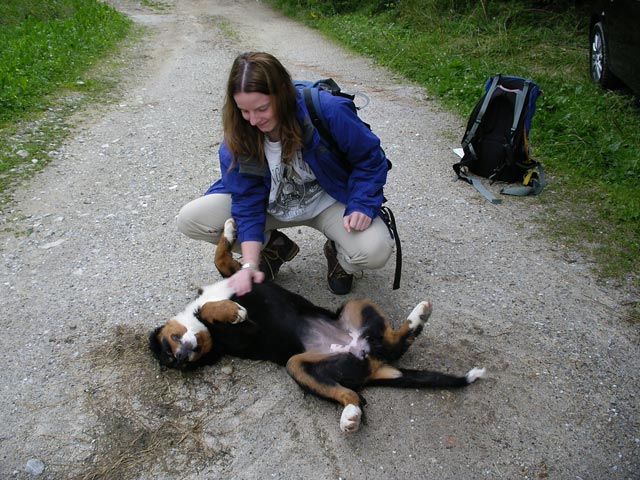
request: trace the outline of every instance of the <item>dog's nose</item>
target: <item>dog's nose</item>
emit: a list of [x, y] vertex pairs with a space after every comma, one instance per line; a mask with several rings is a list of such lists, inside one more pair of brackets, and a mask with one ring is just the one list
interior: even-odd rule
[[182, 350], [177, 351], [175, 357], [178, 362], [181, 362], [188, 358], [188, 353], [181, 349]]
[[190, 342], [183, 342], [178, 349], [175, 354], [175, 357], [178, 362], [181, 362], [188, 359], [188, 358], [193, 351], [193, 344]]

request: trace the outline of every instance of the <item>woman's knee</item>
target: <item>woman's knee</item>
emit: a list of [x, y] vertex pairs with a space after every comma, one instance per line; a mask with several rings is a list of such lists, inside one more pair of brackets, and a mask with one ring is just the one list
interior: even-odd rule
[[384, 267], [393, 253], [393, 241], [388, 236], [383, 238], [380, 238], [378, 242], [372, 242], [375, 244], [368, 250], [367, 261], [367, 269], [378, 269]]
[[176, 217], [176, 224], [179, 231], [187, 236], [192, 237], [195, 230], [197, 230], [194, 219], [193, 210], [190, 203], [183, 206]]
[[383, 237], [385, 238], [378, 238], [374, 240], [370, 239], [357, 247], [355, 252], [350, 255], [345, 251], [342, 255], [338, 254], [338, 258], [349, 265], [343, 267], [349, 273], [355, 273], [362, 270], [372, 270], [379, 269], [385, 266], [393, 252], [393, 242], [391, 238]]
[[217, 243], [222, 230], [222, 225], [218, 225], [213, 221], [216, 216], [210, 211], [202, 206], [202, 202], [198, 199], [184, 205], [180, 210], [176, 217], [176, 224], [179, 231], [190, 238], [198, 240], [202, 240], [213, 243]]

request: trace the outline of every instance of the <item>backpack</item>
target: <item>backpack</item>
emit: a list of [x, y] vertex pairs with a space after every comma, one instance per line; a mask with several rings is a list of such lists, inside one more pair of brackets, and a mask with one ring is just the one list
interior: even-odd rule
[[531, 79], [497, 74], [489, 77], [485, 84], [485, 92], [472, 111], [462, 141], [463, 158], [452, 166], [458, 178], [466, 181], [474, 186], [493, 203], [501, 202], [484, 188], [479, 180], [468, 175], [467, 171], [490, 180], [510, 183], [521, 182], [523, 186], [516, 186], [502, 189], [501, 194], [522, 195], [538, 194], [544, 186], [544, 174], [541, 164], [532, 160], [529, 155], [528, 135], [538, 96], [542, 93], [540, 89]]
[[[327, 125], [320, 106], [319, 93], [321, 89], [335, 95], [351, 100], [348, 104], [357, 116], [359, 110], [366, 107], [369, 103], [369, 98], [361, 93], [349, 93], [342, 91], [340, 86], [331, 78], [314, 81], [298, 80], [293, 81], [294, 85], [301, 93], [313, 125], [319, 133], [321, 140], [330, 151], [339, 158], [344, 158], [345, 154], [340, 150]], [[396, 244], [396, 267], [393, 286], [394, 291], [399, 288], [401, 275], [402, 259], [401, 243], [398, 233], [394, 215], [390, 208], [382, 205], [380, 214]], [[366, 100], [363, 106], [357, 107], [355, 101], [356, 96], [361, 96]], [[392, 162], [387, 157], [387, 167], [389, 171], [392, 167]], [[360, 119], [367, 128], [371, 129], [370, 125]], [[384, 197], [383, 203], [388, 200]]]

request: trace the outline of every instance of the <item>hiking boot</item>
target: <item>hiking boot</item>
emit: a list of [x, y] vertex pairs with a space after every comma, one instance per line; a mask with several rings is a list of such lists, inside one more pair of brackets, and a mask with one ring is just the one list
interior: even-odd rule
[[324, 246], [324, 254], [327, 259], [328, 265], [328, 272], [327, 277], [329, 290], [333, 293], [339, 295], [343, 295], [348, 293], [351, 291], [353, 282], [353, 274], [349, 274], [343, 269], [338, 261], [334, 242], [329, 240], [328, 239]]
[[269, 240], [265, 247], [261, 250], [260, 259], [259, 270], [265, 274], [265, 280], [274, 280], [277, 275], [282, 264], [291, 260], [296, 256], [299, 251], [298, 245], [281, 232], [273, 230]]

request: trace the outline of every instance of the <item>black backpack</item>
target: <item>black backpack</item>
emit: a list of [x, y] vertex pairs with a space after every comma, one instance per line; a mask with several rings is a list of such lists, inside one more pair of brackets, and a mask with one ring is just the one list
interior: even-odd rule
[[[369, 104], [369, 98], [361, 93], [353, 94], [342, 91], [341, 87], [331, 78], [314, 81], [298, 80], [293, 81], [295, 87], [300, 90], [312, 122], [319, 134], [322, 142], [339, 158], [344, 158], [344, 154], [339, 148], [330, 132], [323, 115], [319, 99], [319, 91], [324, 90], [335, 96], [340, 96], [351, 100], [349, 105], [355, 113]], [[389, 207], [383, 205], [379, 214], [386, 224], [391, 236], [395, 240], [396, 248], [396, 267], [393, 286], [394, 290], [399, 288], [401, 275], [402, 257], [401, 244], [393, 213]], [[364, 105], [357, 107], [355, 101], [356, 96], [364, 97]], [[388, 171], [392, 168], [392, 162], [386, 158]], [[367, 128], [371, 129], [369, 124], [362, 121]], [[383, 202], [388, 201], [384, 197]]]
[[502, 194], [523, 195], [538, 194], [544, 186], [544, 174], [541, 165], [530, 158], [529, 153], [528, 134], [535, 109], [536, 100], [541, 93], [540, 89], [531, 79], [497, 74], [490, 77], [485, 84], [485, 92], [471, 113], [462, 142], [463, 155], [461, 161], [452, 165], [457, 177], [471, 183], [486, 197], [495, 204], [501, 202], [484, 188], [480, 181], [467, 174], [470, 173], [496, 181], [511, 183], [519, 182], [523, 185], [501, 189]]

